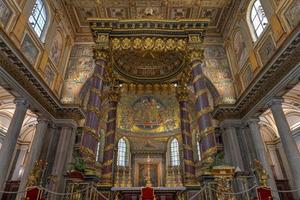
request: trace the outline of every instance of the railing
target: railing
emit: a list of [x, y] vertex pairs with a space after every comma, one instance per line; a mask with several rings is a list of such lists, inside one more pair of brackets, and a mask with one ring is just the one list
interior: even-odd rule
[[[99, 191], [95, 185], [90, 183], [69, 183], [66, 188], [66, 192], [62, 193], [53, 192], [48, 189], [41, 186], [30, 187], [25, 191], [18, 192], [14, 192], [0, 191], [0, 198], [2, 194], [11, 194], [24, 193], [24, 200], [27, 192], [28, 196], [28, 191], [32, 192], [30, 200], [46, 200], [50, 199], [71, 200], [119, 200], [120, 195], [109, 190], [107, 191]], [[186, 190], [181, 192], [177, 192], [177, 200], [234, 200], [238, 199], [249, 200], [256, 198], [255, 191], [259, 186], [256, 183], [252, 186], [238, 191], [232, 192], [230, 188], [225, 187], [216, 182], [210, 182], [191, 190]], [[286, 193], [290, 193], [300, 191], [300, 188], [298, 189], [282, 191], [275, 191], [273, 192]], [[277, 199], [273, 197], [274, 200], [279, 200]]]

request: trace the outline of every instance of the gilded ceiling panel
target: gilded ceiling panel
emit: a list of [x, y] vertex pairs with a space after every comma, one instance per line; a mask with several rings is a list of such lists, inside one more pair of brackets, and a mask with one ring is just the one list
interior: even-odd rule
[[151, 15], [156, 18], [160, 19], [199, 18], [208, 18], [211, 20], [210, 27], [215, 28], [220, 26], [222, 16], [228, 12], [222, 12], [228, 8], [232, 0], [201, 0], [203, 1], [195, 0], [64, 0], [65, 5], [70, 18], [73, 22], [74, 27], [77, 33], [89, 33], [87, 18], [93, 17], [104, 18], [132, 19], [139, 18], [145, 18], [145, 13], [151, 9]]

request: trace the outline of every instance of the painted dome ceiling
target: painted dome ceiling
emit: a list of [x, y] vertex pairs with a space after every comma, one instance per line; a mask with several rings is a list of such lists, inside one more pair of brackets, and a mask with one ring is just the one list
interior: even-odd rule
[[170, 39], [154, 38], [149, 37], [145, 38], [139, 38], [131, 39], [127, 38], [121, 39], [116, 38], [112, 40], [112, 60], [113, 66], [119, 73], [123, 78], [131, 80], [137, 82], [160, 82], [171, 78], [175, 76], [180, 73], [183, 68], [185, 63], [184, 56], [184, 52], [186, 45], [186, 40], [182, 39], [174, 40], [176, 39]]

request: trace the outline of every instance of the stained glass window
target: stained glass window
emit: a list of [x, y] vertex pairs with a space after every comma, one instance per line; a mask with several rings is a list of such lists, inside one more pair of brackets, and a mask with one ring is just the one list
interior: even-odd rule
[[173, 139], [171, 142], [170, 148], [171, 152], [171, 165], [174, 166], [179, 166], [180, 164], [179, 149], [179, 145], [177, 139]]
[[126, 141], [122, 138], [121, 138], [118, 143], [118, 150], [117, 165], [120, 166], [125, 166], [126, 164]]
[[45, 27], [47, 20], [47, 14], [45, 6], [43, 0], [36, 0], [36, 1], [32, 10], [32, 12], [29, 18], [29, 22], [34, 30], [40, 39], [42, 37]]
[[250, 15], [251, 15], [250, 17], [253, 28], [256, 35], [256, 39], [260, 36], [268, 24], [268, 21], [263, 8], [261, 4], [260, 0], [256, 0], [252, 6]]

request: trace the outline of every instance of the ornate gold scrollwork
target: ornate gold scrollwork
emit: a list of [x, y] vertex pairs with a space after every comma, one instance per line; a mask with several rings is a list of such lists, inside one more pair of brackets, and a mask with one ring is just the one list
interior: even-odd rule
[[99, 48], [95, 48], [97, 49], [94, 49], [94, 59], [95, 57], [96, 61], [98, 60], [102, 60], [107, 61], [109, 56], [108, 57], [108, 52], [105, 50]]
[[113, 38], [111, 41], [111, 47], [113, 51], [122, 50], [143, 50], [148, 51], [152, 50], [156, 52], [169, 51], [185, 51], [187, 47], [187, 42], [185, 39], [181, 39], [165, 38], [152, 38], [148, 37], [146, 38], [136, 38], [132, 39], [128, 38]]
[[174, 50], [176, 48], [176, 44], [174, 40], [175, 39], [168, 39], [166, 42], [166, 49], [169, 50]]
[[121, 42], [118, 38], [114, 38], [111, 42], [111, 45], [113, 50], [117, 50], [121, 48]]
[[130, 49], [132, 45], [131, 42], [132, 41], [128, 38], [124, 38], [122, 41], [122, 45], [121, 45], [124, 50]]
[[189, 55], [188, 55], [190, 62], [192, 62], [196, 60], [203, 60], [204, 56], [203, 55], [203, 50], [201, 49], [197, 50], [190, 51]]
[[179, 102], [188, 101], [189, 97], [188, 96], [188, 91], [186, 87], [184, 86], [180, 86], [179, 88], [178, 86], [177, 93], [177, 98]]
[[147, 50], [151, 50], [154, 46], [154, 42], [152, 38], [146, 38], [144, 41], [144, 49]]
[[133, 48], [137, 50], [138, 50], [142, 48], [142, 40], [139, 38], [135, 38], [133, 42]]

